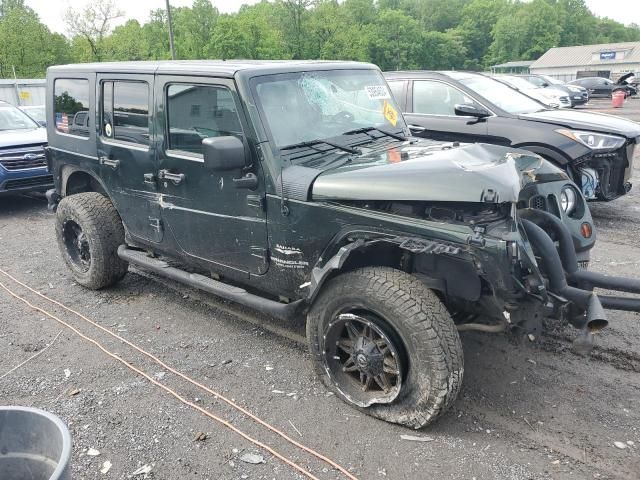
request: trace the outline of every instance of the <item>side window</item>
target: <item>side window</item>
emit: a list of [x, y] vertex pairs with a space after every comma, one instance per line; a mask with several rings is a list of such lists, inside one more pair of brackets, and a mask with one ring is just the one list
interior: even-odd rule
[[388, 85], [391, 92], [393, 96], [400, 106], [403, 107], [405, 103], [405, 89], [406, 81], [387, 81]]
[[55, 127], [57, 132], [85, 137], [89, 137], [89, 81], [86, 79], [73, 79], [59, 78], [54, 81], [54, 99]]
[[242, 131], [234, 99], [230, 90], [226, 87], [182, 84], [170, 84], [166, 91], [167, 119], [169, 135], [169, 149], [176, 150], [197, 154], [203, 154], [202, 140], [209, 137], [234, 135], [238, 136], [242, 134]]
[[460, 91], [444, 83], [435, 81], [414, 81], [413, 100], [413, 113], [454, 116], [455, 114], [454, 108], [456, 104], [474, 104], [473, 100], [465, 95]]
[[116, 140], [123, 141], [145, 145], [149, 145], [149, 87], [146, 82], [132, 81], [108, 81], [102, 83], [102, 134], [106, 137]]

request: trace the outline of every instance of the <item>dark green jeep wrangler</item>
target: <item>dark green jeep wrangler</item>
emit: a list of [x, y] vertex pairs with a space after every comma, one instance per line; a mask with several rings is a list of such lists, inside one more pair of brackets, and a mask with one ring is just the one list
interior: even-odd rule
[[105, 288], [123, 278], [130, 263], [283, 319], [306, 315], [308, 340], [318, 375], [340, 398], [374, 416], [417, 428], [434, 420], [452, 404], [461, 386], [464, 363], [458, 330], [512, 331], [529, 338], [539, 337], [544, 317], [568, 321], [582, 331], [584, 339], [607, 324], [602, 307], [638, 310], [636, 299], [595, 296], [593, 286], [640, 292], [638, 282], [601, 276], [577, 267], [596, 241], [589, 210], [578, 188], [574, 209], [559, 208], [560, 192], [571, 183], [566, 174], [531, 152], [477, 144], [440, 143], [412, 138], [377, 66], [350, 62], [268, 62], [192, 61], [85, 64], [49, 68], [47, 76], [48, 160], [56, 188], [48, 193], [50, 205], [57, 210], [56, 234], [63, 256], [78, 283], [92, 289]]

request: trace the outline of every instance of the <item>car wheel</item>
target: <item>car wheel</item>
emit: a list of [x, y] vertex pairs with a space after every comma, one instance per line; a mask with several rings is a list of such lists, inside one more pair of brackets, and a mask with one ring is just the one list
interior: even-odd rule
[[367, 267], [336, 276], [329, 281], [312, 306], [307, 319], [307, 335], [315, 369], [324, 384], [345, 402], [376, 418], [414, 428], [420, 428], [432, 422], [446, 411], [454, 401], [461, 387], [463, 375], [463, 353], [457, 329], [450, 315], [435, 293], [410, 274], [387, 267]]
[[56, 235], [58, 244], [64, 260], [72, 272], [76, 282], [90, 289], [99, 289], [112, 285], [124, 277], [129, 265], [117, 256], [118, 246], [124, 243], [124, 227], [117, 211], [109, 199], [100, 193], [87, 192], [65, 197], [60, 201], [56, 214]]

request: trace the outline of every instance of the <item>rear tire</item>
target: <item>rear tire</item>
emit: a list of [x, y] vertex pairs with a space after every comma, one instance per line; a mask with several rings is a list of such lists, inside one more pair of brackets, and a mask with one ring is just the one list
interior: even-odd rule
[[88, 288], [96, 290], [113, 285], [124, 277], [129, 265], [118, 257], [117, 250], [124, 241], [125, 234], [123, 224], [117, 211], [109, 199], [98, 192], [86, 192], [65, 197], [60, 201], [56, 214], [56, 238], [64, 260], [72, 272], [76, 282]]
[[[418, 429], [434, 421], [452, 405], [461, 387], [463, 375], [463, 353], [457, 329], [448, 312], [435, 293], [410, 274], [387, 267], [367, 267], [339, 275], [329, 280], [310, 309], [307, 320], [307, 335], [316, 373], [325, 385], [345, 402], [376, 418]], [[392, 372], [398, 364], [397, 380], [391, 373], [384, 382], [367, 384], [368, 377], [373, 375], [370, 367], [385, 351], [384, 372]], [[383, 345], [369, 356], [366, 345], [369, 337], [375, 339], [368, 345]], [[351, 354], [346, 352], [345, 346], [352, 346]], [[390, 388], [383, 389], [382, 383]]]

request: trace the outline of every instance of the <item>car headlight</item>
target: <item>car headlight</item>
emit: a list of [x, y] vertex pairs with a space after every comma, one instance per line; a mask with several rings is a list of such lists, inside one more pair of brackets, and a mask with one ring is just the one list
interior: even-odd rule
[[562, 189], [560, 196], [560, 201], [562, 210], [569, 216], [575, 209], [577, 196], [575, 191], [571, 186], [567, 186]]
[[581, 88], [579, 87], [571, 86], [567, 86], [568, 89], [572, 92], [581, 92]]
[[614, 150], [623, 146], [626, 140], [625, 138], [614, 135], [610, 135], [593, 132], [559, 129], [555, 131], [584, 145], [593, 150]]

